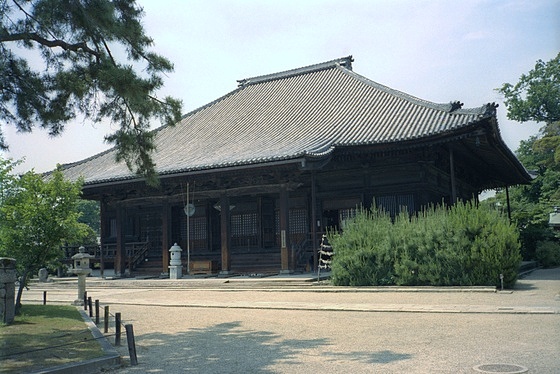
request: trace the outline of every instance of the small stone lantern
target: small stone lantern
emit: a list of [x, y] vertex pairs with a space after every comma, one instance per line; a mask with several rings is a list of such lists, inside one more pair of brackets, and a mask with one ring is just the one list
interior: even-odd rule
[[86, 289], [86, 276], [91, 273], [90, 263], [90, 259], [95, 257], [86, 252], [85, 247], [81, 246], [79, 248], [79, 252], [72, 257], [74, 264], [73, 268], [69, 270], [73, 273], [78, 275], [78, 298], [74, 301], [74, 305], [83, 305], [83, 300]]
[[176, 243], [169, 249], [170, 255], [170, 262], [169, 269], [170, 279], [178, 279], [182, 277], [182, 269], [181, 254], [182, 250], [180, 246]]

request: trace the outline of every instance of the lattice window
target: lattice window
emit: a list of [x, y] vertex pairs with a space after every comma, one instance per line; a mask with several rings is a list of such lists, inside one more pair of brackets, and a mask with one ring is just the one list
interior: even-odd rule
[[397, 202], [402, 211], [403, 209], [408, 210], [408, 213], [411, 214], [415, 212], [414, 195], [412, 194], [409, 194], [405, 195], [398, 195], [397, 198]]
[[[309, 225], [307, 211], [304, 209], [290, 209], [289, 214], [289, 229], [290, 243], [299, 243], [306, 239]], [[277, 245], [280, 245], [280, 217], [279, 210], [276, 210], [275, 215], [276, 241]]]
[[355, 217], [357, 212], [357, 208], [349, 208], [345, 209], [339, 209], [339, 222], [341, 223], [341, 227], [344, 228], [345, 222], [346, 220], [351, 219]]
[[[208, 233], [206, 217], [189, 217], [189, 232], [191, 240], [204, 240], [208, 238]], [[182, 216], [181, 221], [180, 234], [182, 239], [186, 240], [187, 236], [187, 227], [186, 218]]]
[[230, 216], [231, 228], [230, 226], [231, 231], [231, 235], [235, 236], [239, 236], [243, 234], [242, 216], [240, 215], [232, 215]]
[[340, 220], [342, 221], [353, 218], [356, 216], [357, 209], [355, 208], [349, 208], [347, 209], [341, 209], [339, 210]]
[[376, 204], [377, 208], [381, 209], [391, 214], [391, 215], [395, 215], [396, 211], [397, 211], [396, 196], [392, 195], [390, 196], [385, 196], [377, 197], [376, 200]]
[[307, 211], [304, 209], [291, 209], [289, 212], [289, 226], [290, 234], [297, 234], [306, 233], [308, 228], [308, 220]]
[[244, 214], [231, 215], [231, 231], [232, 235], [237, 236], [247, 236], [256, 235], [258, 231], [258, 221], [256, 213], [242, 213]]
[[206, 217], [191, 217], [189, 220], [189, 226], [190, 236], [191, 240], [206, 240], [208, 235], [207, 230], [207, 224]]
[[258, 245], [258, 218], [257, 213], [244, 213], [240, 214], [232, 215], [230, 219], [231, 227], [231, 243], [233, 247], [255, 246]]
[[[289, 212], [289, 227], [290, 233], [307, 233], [308, 223], [307, 211], [304, 209], [291, 209]], [[275, 224], [276, 232], [279, 233], [280, 231], [280, 217], [279, 210], [276, 210], [275, 215]]]
[[[189, 217], [189, 234], [188, 238], [190, 242], [190, 249], [196, 249], [205, 250], [208, 246], [208, 237], [209, 233], [208, 224], [208, 219], [204, 214], [199, 216]], [[175, 211], [178, 216], [173, 228], [174, 232], [178, 231], [180, 235], [181, 245], [185, 246], [187, 239], [187, 217], [184, 213], [182, 207], [179, 211]], [[203, 211], [197, 207], [197, 209], [201, 214]]]
[[408, 210], [409, 214], [413, 213], [415, 209], [414, 204], [414, 196], [411, 194], [407, 194], [403, 195], [392, 195], [377, 197], [376, 200], [376, 204], [378, 208], [381, 208], [388, 212], [391, 216], [395, 216], [403, 210]]
[[289, 212], [289, 227], [290, 245], [298, 245], [302, 243], [306, 240], [308, 231], [308, 217], [306, 209], [291, 209]]
[[110, 219], [109, 228], [109, 237], [112, 238], [116, 238], [117, 236], [117, 222], [116, 218], [112, 218]]

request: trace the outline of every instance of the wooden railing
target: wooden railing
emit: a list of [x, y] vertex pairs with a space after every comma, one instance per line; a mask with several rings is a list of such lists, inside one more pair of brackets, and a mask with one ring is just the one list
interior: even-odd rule
[[[135, 269], [140, 263], [144, 262], [148, 255], [149, 249], [149, 242], [144, 242], [142, 243], [130, 243], [134, 245], [130, 250], [127, 246], [127, 255], [129, 267], [130, 270]], [[138, 244], [141, 246], [135, 246]]]
[[[318, 251], [320, 246], [321, 240], [323, 233], [318, 231], [316, 234], [316, 244], [318, 248], [313, 248], [313, 233], [308, 233], [306, 238], [297, 243], [292, 243], [292, 250], [294, 250], [295, 261], [294, 265], [296, 269], [305, 269], [310, 260], [310, 257], [314, 256], [314, 251]], [[311, 269], [314, 265], [312, 260], [310, 261]]]
[[[73, 256], [79, 252], [79, 246], [75, 245], [77, 246], [62, 246], [61, 248], [63, 252], [62, 262], [66, 263], [71, 264], [72, 260], [72, 256]], [[88, 246], [83, 246], [86, 248], [86, 252], [91, 255], [98, 257], [99, 250], [99, 246], [97, 245], [90, 245]]]
[[[149, 250], [149, 242], [129, 242], [125, 244], [125, 256], [124, 260], [130, 272], [134, 269], [147, 258]], [[106, 263], [114, 263], [117, 255], [117, 248], [116, 244], [105, 244], [104, 246], [98, 245], [83, 246], [86, 248], [86, 252], [96, 257], [90, 260], [91, 263], [100, 263], [102, 269]], [[64, 254], [62, 261], [67, 264], [72, 265], [72, 256], [79, 252], [79, 246], [63, 246], [62, 249]]]

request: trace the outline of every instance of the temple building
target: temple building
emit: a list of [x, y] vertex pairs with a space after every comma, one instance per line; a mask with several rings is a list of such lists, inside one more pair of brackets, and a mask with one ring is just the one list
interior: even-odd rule
[[111, 149], [79, 162], [63, 166], [65, 175], [71, 179], [84, 178], [83, 198], [101, 202], [101, 246], [114, 254], [116, 274], [124, 274], [126, 268], [148, 268], [156, 272], [167, 272], [170, 247], [177, 243], [192, 272], [202, 271], [226, 274], [245, 273], [290, 272], [316, 268], [320, 235], [328, 229], [340, 229], [357, 208], [377, 205], [396, 215], [402, 208], [414, 213], [429, 204], [476, 198], [482, 190], [528, 183], [531, 177], [500, 137], [495, 103], [467, 109], [458, 101], [436, 104], [384, 86], [354, 72], [351, 56], [292, 70], [240, 80], [237, 89], [185, 115], [179, 123], [154, 130], [157, 149], [153, 157], [160, 180], [159, 188], [150, 187], [122, 163], [115, 162], [115, 150]]

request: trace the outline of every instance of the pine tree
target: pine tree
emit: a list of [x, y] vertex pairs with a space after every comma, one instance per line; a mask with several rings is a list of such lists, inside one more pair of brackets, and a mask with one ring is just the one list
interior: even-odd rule
[[[148, 178], [151, 183], [155, 181], [154, 165], [151, 156], [154, 149], [153, 136], [149, 130], [154, 119], [171, 126], [181, 118], [181, 101], [170, 97], [158, 98], [155, 93], [163, 86], [162, 75], [173, 71], [173, 64], [165, 58], [149, 50], [154, 41], [145, 32], [141, 23], [143, 11], [133, 0], [0, 0], [0, 123], [15, 126], [19, 131], [28, 132], [37, 127], [46, 129], [51, 136], [62, 133], [66, 124], [80, 116], [95, 122], [108, 121], [118, 125], [118, 130], [105, 138], [117, 148], [117, 161], [125, 161], [129, 169]], [[6, 149], [8, 145], [0, 132], [0, 148]]]

